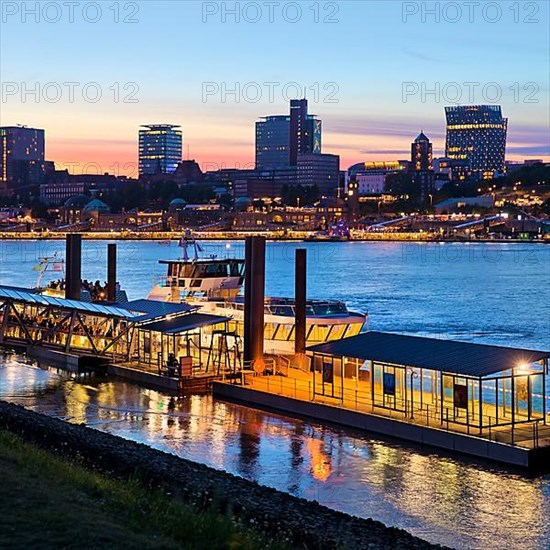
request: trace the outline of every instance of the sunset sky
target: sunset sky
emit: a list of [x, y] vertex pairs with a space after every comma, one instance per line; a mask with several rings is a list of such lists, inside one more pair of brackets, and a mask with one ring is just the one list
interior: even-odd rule
[[[25, 7], [34, 10], [35, 2], [2, 2], [0, 45], [0, 74], [2, 85], [0, 125], [22, 124], [46, 129], [47, 159], [78, 174], [85, 170], [136, 175], [138, 129], [141, 124], [160, 123], [180, 124], [184, 133], [184, 157], [195, 158], [204, 170], [227, 166], [251, 166], [254, 160], [254, 122], [261, 116], [288, 112], [288, 98], [298, 96], [292, 83], [298, 83], [310, 101], [310, 111], [323, 119], [323, 152], [340, 154], [343, 169], [358, 161], [409, 158], [410, 143], [422, 129], [433, 142], [436, 156], [443, 155], [445, 128], [444, 108], [461, 92], [460, 104], [499, 103], [509, 121], [507, 160], [549, 159], [549, 2], [493, 2], [490, 10], [459, 2], [440, 2], [437, 14], [423, 12], [436, 6], [436, 2], [277, 2], [152, 2], [83, 2], [70, 13], [64, 2], [50, 2], [49, 12], [24, 14]], [[240, 96], [220, 94], [223, 86], [233, 89], [240, 85]], [[224, 10], [240, 7], [240, 21]], [[422, 94], [422, 89], [434, 90], [439, 85], [440, 95]], [[403, 98], [404, 86], [411, 94]], [[94, 102], [98, 89], [102, 97]]]

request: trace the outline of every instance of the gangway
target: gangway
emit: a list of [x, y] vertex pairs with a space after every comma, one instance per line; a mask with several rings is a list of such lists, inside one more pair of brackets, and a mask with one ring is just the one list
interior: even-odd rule
[[395, 226], [401, 226], [411, 222], [413, 218], [409, 216], [399, 218], [378, 223], [367, 227], [366, 231], [381, 231], [387, 228]]
[[503, 224], [505, 222], [505, 218], [500, 215], [491, 216], [482, 218], [459, 224], [453, 228], [456, 231], [460, 231], [482, 229], [489, 228], [494, 226]]

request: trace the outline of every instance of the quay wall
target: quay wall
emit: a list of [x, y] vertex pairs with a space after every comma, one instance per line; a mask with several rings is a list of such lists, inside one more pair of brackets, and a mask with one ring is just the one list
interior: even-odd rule
[[287, 540], [294, 548], [331, 550], [338, 548], [359, 549], [433, 549], [441, 547], [421, 540], [400, 529], [386, 527], [382, 523], [369, 519], [362, 519], [331, 510], [314, 502], [307, 501], [257, 484], [239, 477], [127, 440], [80, 425], [72, 424], [27, 410], [22, 407], [0, 401], [0, 429], [11, 431], [31, 443], [68, 459], [78, 461], [85, 466], [122, 479], [136, 476], [149, 486], [161, 488], [201, 510], [210, 509], [229, 516], [244, 525], [253, 526], [274, 540]]
[[215, 397], [243, 403], [249, 406], [272, 410], [291, 415], [313, 419], [398, 438], [423, 445], [427, 445], [488, 460], [496, 461], [523, 468], [539, 467], [550, 454], [550, 448], [532, 449], [532, 450], [503, 444], [476, 437], [403, 422], [397, 420], [313, 402], [304, 401], [229, 384], [214, 382], [213, 393]]

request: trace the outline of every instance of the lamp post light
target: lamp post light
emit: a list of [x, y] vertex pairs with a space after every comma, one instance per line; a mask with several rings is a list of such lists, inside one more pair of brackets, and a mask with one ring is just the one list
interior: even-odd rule
[[[409, 367], [411, 394], [411, 411], [410, 418], [414, 420], [414, 388], [413, 383], [414, 385], [414, 379], [416, 379], [419, 377], [417, 372], [413, 369]], [[420, 388], [420, 391], [422, 391], [422, 388]]]

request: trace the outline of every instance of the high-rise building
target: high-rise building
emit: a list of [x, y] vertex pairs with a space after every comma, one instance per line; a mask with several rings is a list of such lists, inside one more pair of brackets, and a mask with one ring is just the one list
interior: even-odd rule
[[290, 117], [285, 115], [274, 115], [265, 117], [256, 123], [256, 169], [276, 169], [290, 166]]
[[[445, 157], [434, 159], [434, 174], [441, 176], [447, 176], [447, 181], [463, 181], [469, 179], [472, 174], [467, 159], [460, 160], [456, 159], [452, 159]], [[443, 180], [444, 178], [439, 177], [438, 180]]]
[[273, 115], [264, 117], [256, 123], [256, 169], [275, 169], [286, 168], [290, 166], [297, 166], [299, 154], [321, 154], [322, 122], [313, 115], [308, 114], [308, 103], [306, 98], [299, 100], [291, 100], [290, 107], [290, 115]]
[[298, 155], [303, 154], [321, 154], [321, 144], [322, 124], [320, 120], [315, 118], [315, 115], [308, 115], [308, 103], [307, 99], [301, 99], [297, 100], [291, 100], [290, 105], [290, 165], [294, 166], [297, 165]]
[[415, 171], [424, 170], [433, 170], [433, 151], [432, 144], [422, 131], [411, 145], [411, 169]]
[[182, 161], [183, 139], [183, 135], [179, 125], [159, 124], [154, 125], [144, 125], [139, 131], [139, 176], [161, 174], [171, 174], [176, 170], [178, 163]]
[[479, 105], [477, 106], [453, 106], [445, 108], [447, 124], [446, 145], [446, 157], [461, 160], [467, 160], [470, 168], [475, 175], [480, 178], [488, 179], [505, 173], [505, 157], [507, 126], [508, 118], [503, 118], [500, 106], [492, 105]]
[[30, 128], [23, 126], [13, 126], [9, 127], [0, 127], [0, 195], [10, 195], [22, 192], [30, 192], [32, 187], [37, 186], [43, 181], [45, 170], [45, 133], [43, 129]]

